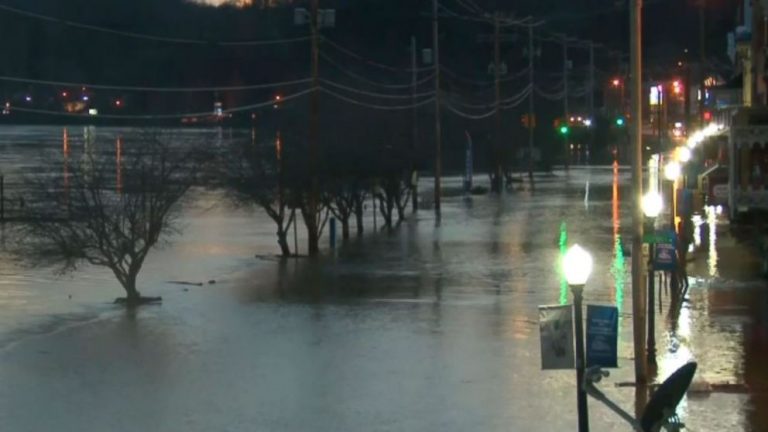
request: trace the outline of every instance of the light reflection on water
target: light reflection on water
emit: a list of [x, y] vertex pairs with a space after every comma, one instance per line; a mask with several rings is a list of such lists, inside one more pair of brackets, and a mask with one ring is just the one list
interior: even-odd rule
[[[624, 288], [626, 277], [626, 272], [624, 254], [620, 231], [621, 224], [620, 209], [620, 198], [619, 191], [620, 183], [618, 162], [614, 161], [613, 165], [612, 192], [612, 199], [611, 203], [612, 213], [613, 241], [613, 257], [611, 272], [613, 278], [615, 290], [614, 297], [615, 304], [618, 310], [619, 328], [621, 328], [624, 297]], [[621, 331], [618, 336], [621, 338]]]
[[709, 206], [707, 209], [706, 215], [709, 228], [709, 238], [707, 262], [709, 270], [709, 277], [718, 277], [718, 262], [717, 239], [717, 216], [714, 207]]
[[562, 264], [564, 257], [567, 251], [568, 243], [567, 227], [566, 222], [561, 222], [560, 226], [559, 245], [559, 262], [558, 269], [560, 276], [560, 288], [559, 305], [565, 305], [568, 300], [568, 283], [564, 273], [564, 270]]
[[[467, 363], [454, 363], [456, 358], [422, 358], [471, 369], [472, 364], [482, 364], [484, 371], [477, 371], [478, 382], [508, 381], [497, 397], [506, 403], [503, 394], [516, 392], [520, 385], [539, 385], [535, 314], [537, 304], [553, 302], [568, 303], [568, 287], [555, 263], [567, 245], [569, 234], [587, 242], [596, 256], [596, 268], [588, 295], [593, 300], [613, 303], [624, 311], [628, 269], [623, 248], [620, 193], [627, 185], [617, 165], [593, 170], [598, 174], [590, 176], [590, 209], [581, 206], [584, 176], [572, 169], [575, 186], [571, 191], [558, 180], [543, 181], [535, 193], [514, 192], [504, 197], [506, 201], [480, 196], [469, 205], [447, 199], [443, 227], [434, 228], [428, 210], [419, 214], [422, 220], [402, 226], [391, 234], [367, 235], [357, 252], [350, 242], [328, 261], [316, 279], [304, 276], [305, 264], [296, 260], [280, 270], [285, 273], [268, 280], [249, 275], [244, 285], [260, 303], [258, 309], [279, 323], [307, 303], [320, 312], [333, 309], [337, 298], [322, 292], [309, 300], [305, 293], [294, 294], [295, 285], [316, 285], [335, 291], [359, 322], [349, 327], [331, 310], [325, 324], [337, 330], [327, 334], [322, 326], [309, 327], [319, 342], [310, 344], [302, 354], [317, 354], [321, 342], [345, 334], [360, 334], [360, 341], [379, 341], [381, 328], [401, 332], [387, 342], [401, 348], [387, 353], [407, 365], [411, 352], [447, 342], [465, 344], [451, 354], [467, 357]], [[723, 286], [715, 279], [727, 254], [718, 254], [717, 220], [708, 215], [709, 236], [699, 257], [703, 271], [699, 276], [706, 282], [692, 286], [690, 301], [665, 330], [663, 318], [656, 321], [663, 336], [659, 338], [660, 380], [693, 355], [700, 361], [700, 378], [724, 381], [750, 379], [760, 385], [765, 376], [760, 359], [765, 360], [765, 319], [756, 323], [760, 302], [733, 287]], [[144, 283], [165, 291], [162, 281], [194, 275], [202, 281], [211, 260], [230, 261], [239, 257], [247, 268], [253, 267], [253, 252], [273, 253], [274, 243], [272, 225], [251, 215], [221, 209], [211, 218], [196, 219], [200, 214], [192, 212], [192, 225], [171, 249], [148, 261]], [[56, 285], [59, 300], [80, 284], [92, 287], [87, 293], [99, 293], [99, 300], [110, 300], [118, 293], [110, 275], [85, 271], [75, 280], [59, 285], [52, 277], [26, 276], [23, 285], [0, 284], [9, 305], [40, 304], [40, 290]], [[173, 317], [181, 323], [171, 331], [202, 344], [208, 343], [184, 329], [190, 320], [200, 328], [217, 328], [217, 319], [240, 325], [257, 315], [246, 307], [201, 323], [193, 316]], [[78, 134], [55, 128], [55, 150], [64, 152], [65, 169], [71, 153], [74, 161], [92, 139], [88, 127]], [[550, 387], [570, 401], [572, 375], [565, 373], [546, 375]], [[130, 141], [122, 131], [97, 130], [109, 136], [108, 144], [118, 155]], [[341, 355], [359, 355], [367, 350], [357, 348], [334, 356], [327, 368], [344, 377], [334, 366], [341, 363]], [[708, 416], [716, 416], [715, 411], [690, 419], [692, 430], [706, 430]], [[622, 341], [632, 332], [630, 315], [619, 313]], [[624, 356], [615, 375], [631, 380], [631, 361]], [[279, 284], [285, 288], [283, 294], [257, 296], [257, 289]], [[261, 352], [247, 360], [266, 364], [282, 360]], [[196, 309], [186, 306], [184, 298], [175, 298], [161, 312], [178, 308]], [[707, 403], [687, 399], [684, 408], [686, 415]], [[407, 343], [418, 336], [426, 318], [431, 337]], [[746, 420], [740, 412], [725, 413], [735, 426]], [[366, 371], [350, 390], [372, 383]], [[460, 394], [464, 389], [444, 384], [443, 394]], [[213, 346], [231, 354], [233, 347], [218, 340]], [[397, 367], [396, 362], [366, 359], [374, 364]], [[274, 338], [276, 349], [290, 345]], [[768, 425], [757, 418], [755, 431]], [[366, 319], [376, 323], [375, 329], [366, 329]], [[413, 313], [396, 315], [406, 305]], [[204, 200], [205, 206], [218, 204], [217, 199]], [[624, 396], [623, 407], [635, 395]], [[477, 406], [479, 412], [499, 413]], [[217, 132], [214, 139], [223, 140], [225, 135]], [[73, 301], [87, 301], [85, 294]], [[541, 413], [536, 402], [532, 412]], [[221, 327], [222, 335], [232, 329]], [[211, 371], [201, 369], [201, 377]], [[0, 156], [7, 162], [8, 152]]]

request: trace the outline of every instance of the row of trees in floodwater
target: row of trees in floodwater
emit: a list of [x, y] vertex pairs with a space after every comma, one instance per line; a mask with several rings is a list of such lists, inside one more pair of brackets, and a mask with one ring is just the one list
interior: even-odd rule
[[[212, 188], [226, 190], [226, 198], [240, 205], [261, 207], [276, 225], [277, 242], [281, 256], [288, 257], [296, 253], [290, 247], [289, 232], [298, 222], [316, 228], [320, 237], [331, 216], [340, 221], [342, 238], [362, 234], [364, 201], [373, 198], [385, 226], [391, 228], [404, 220], [412, 191], [411, 178], [414, 167], [412, 152], [396, 150], [405, 146], [386, 145], [367, 147], [343, 144], [325, 145], [314, 161], [309, 159], [306, 144], [302, 145], [278, 132], [270, 140], [236, 139], [224, 144], [171, 132], [148, 131], [104, 146], [98, 139], [78, 153], [65, 149], [62, 169], [62, 155], [58, 152], [43, 157], [44, 164], [24, 177], [24, 204], [13, 224], [14, 250], [27, 263], [37, 266], [55, 266], [63, 272], [73, 271], [83, 263], [109, 268], [126, 292], [126, 304], [135, 305], [158, 299], [142, 296], [136, 284], [137, 277], [150, 251], [179, 232], [178, 218], [189, 191], [194, 188]], [[315, 205], [315, 213], [309, 210], [310, 205]]]

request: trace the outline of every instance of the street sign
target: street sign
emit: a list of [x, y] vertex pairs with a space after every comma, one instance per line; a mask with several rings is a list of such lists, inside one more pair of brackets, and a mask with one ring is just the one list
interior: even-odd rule
[[676, 235], [674, 231], [670, 230], [665, 230], [658, 233], [666, 238], [665, 239], [656, 243], [655, 247], [654, 262], [653, 268], [657, 271], [674, 271], [677, 266], [676, 243]]
[[561, 369], [573, 369], [575, 364], [574, 345], [573, 316], [573, 310], [571, 305], [565, 305], [561, 306], [539, 306], [539, 316], [542, 369], [546, 370]]
[[587, 305], [586, 344], [586, 367], [598, 366], [605, 368], [617, 368], [618, 317], [618, 308], [613, 306]]

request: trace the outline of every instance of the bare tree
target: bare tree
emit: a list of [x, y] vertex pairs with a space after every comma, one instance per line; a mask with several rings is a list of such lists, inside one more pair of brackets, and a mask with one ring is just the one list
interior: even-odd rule
[[242, 142], [233, 154], [235, 159], [225, 164], [227, 170], [228, 184], [234, 193], [233, 198], [240, 203], [254, 203], [263, 209], [277, 226], [277, 241], [283, 257], [291, 257], [291, 251], [288, 240], [288, 236], [292, 225], [296, 223], [296, 211], [299, 206], [300, 192], [296, 190], [296, 182], [291, 173], [295, 164], [286, 164], [286, 155], [283, 151], [281, 139], [278, 135], [274, 148], [270, 146], [257, 146], [249, 142]]
[[26, 207], [25, 223], [20, 226], [23, 241], [22, 254], [36, 264], [52, 264], [61, 266], [61, 272], [74, 271], [81, 262], [109, 268], [126, 291], [125, 303], [132, 306], [155, 299], [142, 297], [136, 285], [137, 277], [150, 250], [170, 234], [177, 232], [176, 223], [180, 201], [192, 184], [200, 167], [188, 145], [173, 145], [163, 138], [145, 137], [115, 154], [87, 153], [79, 163], [71, 164], [66, 175], [46, 175], [29, 178], [31, 192], [29, 203]]

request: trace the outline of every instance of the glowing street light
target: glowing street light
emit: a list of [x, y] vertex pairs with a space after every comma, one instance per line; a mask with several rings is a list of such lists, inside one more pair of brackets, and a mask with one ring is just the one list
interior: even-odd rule
[[666, 179], [672, 181], [677, 180], [680, 176], [682, 171], [681, 167], [679, 163], [675, 161], [671, 161], [664, 167], [664, 174]]
[[689, 162], [692, 156], [692, 153], [690, 148], [683, 146], [677, 148], [677, 157], [680, 162], [685, 163]]
[[[654, 308], [655, 306], [655, 288], [654, 284], [655, 278], [654, 274], [655, 256], [655, 240], [649, 241], [649, 256], [647, 269], [648, 273], [648, 310], [647, 355], [648, 362], [652, 364], [656, 364], [655, 316]], [[642, 197], [642, 209], [647, 219], [645, 229], [647, 233], [655, 237], [655, 222], [663, 207], [663, 201], [661, 195], [656, 191], [650, 191]]]
[[574, 321], [576, 352], [577, 388], [578, 431], [587, 432], [589, 428], [587, 401], [587, 395], [584, 387], [585, 363], [582, 310], [583, 290], [592, 270], [593, 262], [591, 255], [576, 243], [566, 253], [563, 259], [563, 269], [567, 282], [571, 288], [574, 298]]
[[563, 264], [563, 270], [569, 285], [574, 286], [584, 286], [590, 275], [592, 270], [593, 262], [591, 255], [585, 250], [577, 244], [568, 249], [564, 257]]
[[658, 192], [654, 191], [650, 191], [643, 196], [642, 203], [642, 208], [645, 215], [649, 218], [657, 218], [663, 208], [663, 201], [662, 197]]

